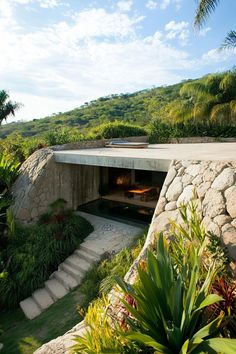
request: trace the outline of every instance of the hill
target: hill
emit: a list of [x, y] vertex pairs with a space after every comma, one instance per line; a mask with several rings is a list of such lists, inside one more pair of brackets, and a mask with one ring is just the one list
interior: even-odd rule
[[81, 132], [85, 132], [91, 128], [107, 122], [112, 122], [116, 120], [124, 122], [133, 123], [143, 126], [147, 125], [158, 110], [164, 105], [177, 98], [182, 84], [176, 84], [176, 85], [151, 89], [129, 94], [112, 95], [106, 97], [102, 97], [94, 101], [92, 101], [70, 111], [52, 116], [39, 119], [23, 123], [11, 123], [2, 126], [0, 130], [0, 138], [6, 138], [9, 134], [18, 132], [24, 137], [29, 137], [42, 135], [49, 131], [53, 131], [62, 127], [79, 128]]
[[128, 94], [113, 95], [97, 99], [65, 113], [60, 113], [52, 116], [23, 123], [13, 123], [2, 126], [0, 130], [0, 153], [8, 155], [13, 159], [21, 162], [37, 149], [46, 146], [57, 145], [80, 140], [89, 139], [109, 138], [148, 134], [150, 143], [168, 142], [171, 137], [202, 136], [225, 137], [236, 137], [236, 69], [221, 73], [210, 74], [194, 80], [188, 80], [174, 85], [150, 89]]

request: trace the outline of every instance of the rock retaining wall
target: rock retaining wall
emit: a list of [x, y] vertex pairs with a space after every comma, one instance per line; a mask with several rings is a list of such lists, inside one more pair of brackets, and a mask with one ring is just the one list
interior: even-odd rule
[[148, 233], [145, 244], [140, 254], [131, 267], [125, 277], [126, 281], [132, 283], [136, 276], [136, 270], [140, 260], [144, 258], [148, 247], [153, 241], [155, 233], [162, 231], [168, 230], [170, 226], [170, 220], [181, 221], [179, 216], [178, 209], [181, 203], [187, 203], [193, 200], [199, 205], [199, 210], [202, 214], [204, 224], [207, 231], [211, 231], [221, 239], [222, 243], [228, 248], [229, 254], [233, 260], [232, 267], [235, 270], [236, 258], [236, 162], [204, 161], [172, 161], [161, 192]]
[[53, 156], [53, 151], [50, 149], [41, 149], [33, 154], [22, 166], [20, 170], [20, 175], [12, 188], [12, 192], [14, 200], [13, 210], [16, 220], [24, 223], [28, 223], [37, 220], [38, 216], [47, 211], [49, 205], [59, 198], [65, 199], [69, 208], [76, 210], [79, 205], [93, 200], [99, 197], [98, 193], [100, 180], [100, 169], [96, 166], [87, 166], [67, 164], [61, 164], [55, 163]]

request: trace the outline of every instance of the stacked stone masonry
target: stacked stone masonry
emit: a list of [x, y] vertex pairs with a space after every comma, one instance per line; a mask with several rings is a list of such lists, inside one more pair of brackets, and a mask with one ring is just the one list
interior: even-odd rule
[[199, 210], [202, 214], [205, 227], [207, 231], [210, 231], [217, 235], [227, 247], [231, 257], [236, 261], [236, 162], [198, 161], [173, 161], [166, 178], [159, 201], [156, 208], [151, 228], [153, 233], [157, 231], [166, 230], [170, 227], [169, 219], [173, 219], [179, 221], [178, 207], [182, 204], [186, 204], [193, 200], [199, 205]]

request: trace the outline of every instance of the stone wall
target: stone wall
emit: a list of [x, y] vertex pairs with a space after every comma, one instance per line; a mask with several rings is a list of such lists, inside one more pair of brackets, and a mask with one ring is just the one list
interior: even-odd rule
[[15, 201], [13, 209], [16, 220], [22, 222], [31, 222], [36, 220], [38, 216], [47, 211], [50, 204], [59, 198], [65, 199], [68, 203], [68, 207], [76, 210], [79, 205], [95, 199], [99, 197], [98, 192], [100, 180], [100, 169], [96, 166], [86, 166], [67, 164], [58, 164], [54, 162], [53, 153], [52, 149], [41, 149], [33, 154], [22, 166], [20, 170], [20, 174], [12, 189], [13, 197]]
[[183, 203], [185, 204], [193, 200], [199, 205], [198, 211], [202, 213], [203, 220], [206, 230], [212, 232], [219, 237], [224, 245], [228, 248], [229, 254], [233, 260], [232, 267], [235, 270], [236, 252], [236, 162], [202, 161], [172, 161], [171, 165], [162, 188], [159, 200], [157, 204], [144, 246], [140, 254], [131, 267], [125, 278], [128, 282], [132, 283], [136, 276], [136, 268], [141, 259], [145, 258], [146, 250], [153, 241], [155, 233], [162, 231], [168, 230], [170, 226], [170, 220], [181, 221], [178, 211], [178, 207]]

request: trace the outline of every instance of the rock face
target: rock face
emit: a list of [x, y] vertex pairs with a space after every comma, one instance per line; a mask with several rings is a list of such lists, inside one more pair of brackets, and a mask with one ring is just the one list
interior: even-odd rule
[[[181, 204], [185, 204], [192, 200], [199, 205], [203, 215], [203, 222], [207, 231], [210, 231], [220, 238], [227, 247], [232, 258], [236, 261], [236, 238], [235, 234], [236, 230], [236, 162], [200, 161], [173, 161], [162, 189], [160, 198], [156, 208], [152, 223], [150, 227], [144, 248], [140, 255], [137, 262], [144, 256], [145, 250], [152, 241], [153, 236], [156, 232], [168, 230], [170, 223], [170, 219], [179, 221], [177, 209]], [[133, 279], [133, 272], [132, 267], [130, 271], [127, 275], [127, 279]]]
[[225, 193], [226, 203], [226, 207], [227, 211], [232, 218], [236, 218], [236, 186], [233, 186], [228, 189], [227, 189]]
[[219, 176], [217, 176], [213, 183], [211, 187], [219, 191], [223, 191], [233, 185], [235, 180], [235, 171], [231, 168], [226, 168], [221, 172]]
[[203, 213], [211, 218], [213, 218], [221, 214], [225, 211], [225, 202], [222, 193], [213, 189], [209, 189], [206, 193], [205, 197], [203, 201]]
[[47, 211], [49, 205], [57, 199], [62, 198], [68, 202], [67, 207], [77, 210], [78, 205], [91, 201], [99, 197], [98, 192], [98, 187], [100, 182], [98, 166], [89, 166], [62, 164], [55, 163], [53, 157], [53, 150], [48, 148], [39, 150], [32, 155], [23, 164], [20, 170], [20, 175], [12, 188], [12, 192], [14, 200], [13, 210], [16, 220], [24, 223], [28, 223], [37, 220], [38, 216]]

